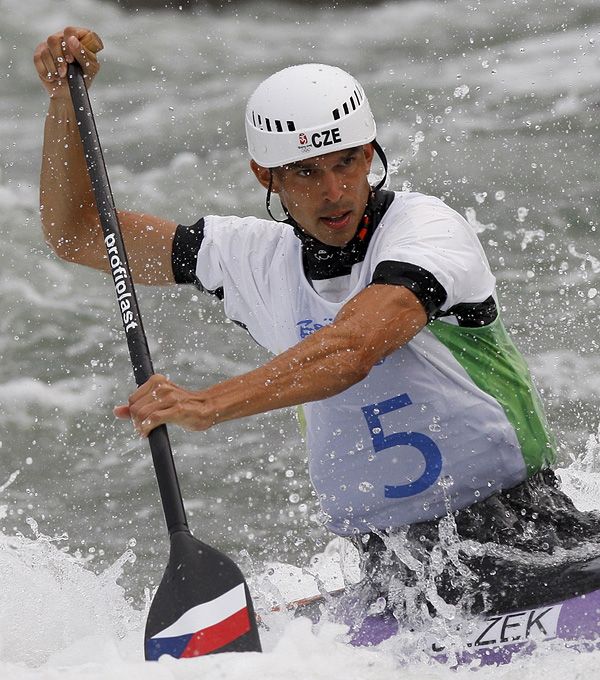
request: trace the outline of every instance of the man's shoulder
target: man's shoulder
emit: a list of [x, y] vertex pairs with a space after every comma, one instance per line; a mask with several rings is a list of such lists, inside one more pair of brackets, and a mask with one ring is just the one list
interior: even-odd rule
[[218, 229], [240, 230], [244, 229], [262, 231], [267, 231], [279, 234], [290, 229], [290, 225], [271, 220], [249, 215], [245, 216], [231, 215], [219, 215], [211, 214], [204, 218], [206, 224]]
[[210, 241], [219, 242], [230, 241], [242, 246], [242, 244], [249, 246], [255, 243], [260, 243], [264, 248], [268, 248], [270, 244], [274, 245], [288, 243], [292, 243], [296, 240], [293, 235], [293, 231], [290, 225], [252, 216], [238, 216], [232, 215], [228, 216], [210, 215], [205, 218], [205, 235]]
[[386, 226], [397, 225], [406, 236], [412, 233], [421, 237], [428, 233], [432, 235], [437, 233], [448, 236], [462, 234], [469, 239], [474, 235], [469, 224], [461, 214], [441, 199], [434, 196], [416, 192], [403, 192], [395, 192], [394, 199], [386, 212], [382, 221]]
[[300, 246], [291, 226], [255, 217], [221, 216], [212, 215], [205, 218], [204, 238], [198, 256], [200, 262], [220, 263], [217, 266], [235, 271], [253, 271], [254, 275], [268, 271], [275, 272], [277, 267], [285, 267], [293, 263], [299, 262], [298, 250]]
[[398, 192], [394, 192], [394, 198], [389, 207], [387, 212], [401, 213], [408, 214], [418, 211], [432, 211], [445, 214], [454, 214], [459, 215], [456, 211], [444, 201], [435, 196], [416, 192], [402, 191]]

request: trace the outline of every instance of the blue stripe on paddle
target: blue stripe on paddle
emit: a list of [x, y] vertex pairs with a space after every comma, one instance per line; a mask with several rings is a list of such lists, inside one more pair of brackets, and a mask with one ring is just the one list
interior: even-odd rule
[[146, 660], [158, 660], [160, 656], [166, 654], [176, 658], [180, 658], [193, 635], [192, 633], [185, 635], [167, 638], [152, 638], [146, 641]]

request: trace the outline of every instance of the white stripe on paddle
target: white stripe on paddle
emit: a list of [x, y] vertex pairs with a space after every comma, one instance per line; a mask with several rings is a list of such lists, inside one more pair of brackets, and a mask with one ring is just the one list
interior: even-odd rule
[[247, 606], [244, 584], [242, 583], [211, 601], [195, 606], [184, 613], [178, 620], [162, 631], [155, 635], [152, 639], [173, 637], [192, 634], [221, 622]]

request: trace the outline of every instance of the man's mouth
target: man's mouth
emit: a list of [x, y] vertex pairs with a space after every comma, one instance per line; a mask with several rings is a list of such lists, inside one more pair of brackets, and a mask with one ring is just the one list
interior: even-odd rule
[[340, 230], [346, 228], [350, 224], [352, 216], [352, 211], [345, 212], [334, 215], [322, 217], [320, 219], [328, 228], [336, 230]]

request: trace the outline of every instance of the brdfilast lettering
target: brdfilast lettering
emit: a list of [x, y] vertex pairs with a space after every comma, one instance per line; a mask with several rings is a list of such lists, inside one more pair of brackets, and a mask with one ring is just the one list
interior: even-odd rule
[[131, 306], [131, 301], [132, 293], [128, 290], [127, 277], [127, 270], [123, 265], [116, 246], [116, 240], [115, 235], [111, 233], [105, 237], [105, 244], [108, 252], [109, 262], [121, 313], [123, 325], [126, 332], [138, 327], [138, 323], [134, 319], [134, 313]]

